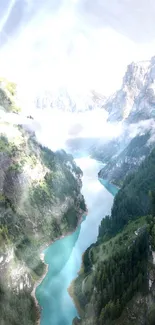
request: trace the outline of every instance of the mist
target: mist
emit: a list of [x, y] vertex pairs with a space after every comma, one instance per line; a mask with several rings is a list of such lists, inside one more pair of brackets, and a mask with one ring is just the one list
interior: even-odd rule
[[[83, 145], [83, 152], [88, 151], [94, 145], [103, 143], [123, 136], [127, 129], [122, 123], [112, 124], [107, 123], [107, 113], [100, 107], [93, 111], [87, 112], [86, 108], [89, 104], [89, 95], [92, 90], [99, 91], [103, 97], [111, 95], [115, 90], [121, 86], [123, 76], [127, 65], [130, 61], [147, 59], [154, 55], [155, 38], [153, 34], [154, 26], [154, 16], [155, 6], [153, 1], [148, 2], [144, 0], [140, 2], [115, 0], [112, 5], [105, 1], [67, 0], [52, 1], [48, 0], [42, 1], [24, 0], [2, 0], [0, 6], [0, 69], [2, 75], [18, 83], [18, 85], [23, 113], [23, 117], [12, 117], [36, 133], [38, 141], [54, 150], [61, 148], [71, 151]], [[47, 92], [59, 100], [62, 90], [68, 92], [73, 104], [75, 103], [81, 112], [74, 113], [57, 110], [58, 101], [54, 101], [54, 109], [47, 108], [43, 110], [35, 109], [34, 100], [38, 97]], [[129, 139], [133, 137], [135, 133], [141, 132], [142, 126], [134, 125], [134, 129], [128, 130]], [[68, 104], [63, 96], [62, 100], [65, 108]], [[35, 120], [26, 119], [27, 115], [32, 115]]]
[[120, 87], [127, 64], [132, 61], [149, 59], [154, 53], [155, 40], [153, 32], [154, 30], [154, 2], [145, 0], [141, 1], [123, 1], [115, 0], [112, 5], [106, 1], [95, 1], [67, 0], [51, 1], [47, 0], [43, 1], [25, 0], [2, 0], [0, 6], [0, 69], [2, 75], [17, 82], [23, 90], [24, 93], [30, 97], [36, 92], [40, 92], [44, 89], [57, 90], [62, 86], [69, 90], [71, 93], [84, 94], [89, 90], [94, 89], [100, 92], [104, 95], [109, 95]]

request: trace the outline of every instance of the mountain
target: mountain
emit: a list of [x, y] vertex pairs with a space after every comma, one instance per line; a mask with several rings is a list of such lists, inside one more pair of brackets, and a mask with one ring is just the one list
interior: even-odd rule
[[94, 91], [90, 91], [90, 93], [84, 95], [76, 93], [73, 93], [64, 88], [61, 88], [56, 91], [44, 91], [36, 96], [35, 102], [35, 106], [39, 109], [43, 109], [48, 108], [59, 110], [66, 112], [81, 112], [95, 110], [95, 109], [103, 107], [104, 104], [106, 100], [106, 98], [102, 95]]
[[111, 213], [111, 216], [107, 216], [103, 219], [99, 228], [99, 233], [97, 241], [88, 248], [83, 255], [82, 265], [77, 277], [72, 283], [69, 291], [75, 302], [79, 312], [80, 318], [75, 318], [72, 324], [88, 325], [152, 325], [155, 323], [155, 271], [154, 260], [155, 238], [155, 149], [153, 149], [150, 155], [145, 159], [134, 173], [126, 178], [121, 188], [115, 198]]
[[149, 119], [155, 117], [155, 56], [150, 61], [146, 61], [135, 63], [131, 63], [127, 68], [126, 74], [123, 79], [122, 87], [112, 96], [108, 99], [104, 106], [107, 111], [109, 115], [108, 120], [111, 121], [125, 121], [128, 123], [134, 123], [143, 120]]
[[155, 144], [155, 65], [155, 56], [149, 61], [140, 62], [136, 63], [132, 63], [127, 67], [127, 71], [123, 79], [122, 88], [107, 100], [104, 106], [108, 114], [108, 123], [121, 123], [122, 127], [122, 132], [119, 137], [115, 137], [115, 141], [109, 141], [108, 150], [108, 161], [107, 158], [107, 153], [105, 145], [101, 146], [101, 148], [95, 148], [95, 152], [91, 154], [102, 160], [106, 164], [99, 174], [100, 177], [105, 178], [114, 183], [120, 186], [125, 176], [130, 172], [136, 169], [150, 152]]
[[88, 248], [83, 255], [82, 265], [77, 278], [72, 283], [69, 289], [79, 312], [80, 317], [73, 320], [74, 325], [141, 325], [155, 325], [155, 275], [154, 260], [155, 238], [155, 153], [155, 93], [155, 58], [153, 57], [150, 61], [134, 63], [128, 66], [127, 71], [124, 77], [121, 89], [112, 96], [105, 102], [104, 107], [108, 114], [108, 123], [119, 123], [122, 127], [122, 133], [107, 142], [93, 148], [91, 153], [93, 157], [103, 161], [104, 165], [98, 176], [121, 187], [114, 200], [111, 215], [104, 218], [101, 223], [97, 241]]
[[[34, 300], [31, 296], [35, 282], [44, 274], [46, 268], [40, 258], [40, 254], [44, 247], [54, 240], [67, 233], [74, 230], [78, 224], [83, 213], [86, 209], [84, 199], [81, 193], [81, 183], [82, 171], [76, 165], [72, 156], [67, 154], [62, 150], [54, 152], [38, 143], [33, 132], [26, 126], [14, 122], [14, 117], [19, 117], [14, 112], [14, 103], [16, 103], [15, 89], [15, 85], [6, 81], [0, 84], [0, 298], [1, 304], [0, 323], [4, 325], [9, 324], [18, 324], [29, 325], [35, 324], [38, 316], [38, 312]], [[33, 120], [27, 119], [27, 124]]]
[[119, 186], [122, 186], [123, 180], [125, 179], [126, 175], [133, 171], [137, 169], [137, 168], [145, 158], [146, 157], [148, 156], [155, 144], [154, 142], [149, 142], [150, 137], [150, 133], [146, 133], [144, 134], [138, 135], [131, 140], [124, 150], [121, 151], [120, 154], [114, 156], [102, 169], [99, 173], [99, 177], [106, 179], [115, 184]]

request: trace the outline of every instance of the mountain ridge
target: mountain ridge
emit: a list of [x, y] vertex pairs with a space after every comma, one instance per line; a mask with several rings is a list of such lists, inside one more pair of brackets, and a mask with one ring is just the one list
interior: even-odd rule
[[[155, 57], [153, 57], [148, 61], [144, 61], [128, 65], [127, 70], [123, 79], [122, 86], [113, 96], [108, 99], [104, 106], [104, 107], [108, 113], [108, 123], [122, 123], [122, 132], [121, 136], [115, 138], [115, 146], [118, 150], [113, 150], [113, 140], [109, 142], [109, 160], [105, 160], [106, 156], [104, 156], [104, 145], [102, 151], [101, 160], [108, 164], [100, 171], [100, 177], [106, 178], [111, 182], [116, 182], [119, 186], [126, 175], [133, 170], [134, 170], [139, 166], [141, 159], [144, 159], [151, 151], [155, 143], [155, 127], [154, 129], [155, 121]], [[143, 136], [148, 138], [145, 143], [141, 140]], [[96, 149], [97, 155], [100, 156], [100, 150]], [[126, 164], [127, 156], [125, 159], [125, 152], [127, 152], [128, 161]], [[135, 159], [133, 159], [133, 150], [135, 151]], [[137, 155], [136, 150], [139, 150], [139, 156]], [[135, 142], [135, 148], [133, 147]], [[131, 147], [132, 151], [129, 151]], [[111, 149], [111, 155], [110, 152], [110, 147]]]
[[[23, 125], [18, 123], [14, 123], [13, 114], [17, 117], [12, 106], [12, 100], [14, 103], [13, 93], [10, 101], [6, 82], [0, 85], [0, 93], [4, 94], [0, 98], [0, 209], [0, 293], [1, 307], [0, 322], [3, 324], [18, 324], [29, 325], [35, 324], [38, 318], [38, 310], [31, 295], [35, 282], [45, 273], [45, 266], [40, 257], [40, 250], [48, 243], [75, 229], [83, 213], [86, 209], [84, 199], [81, 193], [82, 180], [81, 182], [82, 172], [75, 163], [72, 156], [67, 154], [64, 150], [54, 152], [40, 144], [37, 140], [33, 131]], [[8, 117], [11, 113], [12, 120], [8, 121]]]
[[[113, 95], [108, 99], [104, 106], [107, 111], [108, 111], [109, 115], [108, 120], [111, 121], [120, 121], [118, 120], [126, 121], [129, 123], [133, 122], [137, 122], [145, 118], [146, 119], [153, 117], [154, 119], [154, 98], [155, 94], [154, 90], [155, 72], [155, 57], [152, 57], [150, 61], [141, 61], [137, 63], [133, 62], [127, 66], [127, 70], [123, 78], [122, 87]], [[136, 111], [136, 110], [138, 111], [138, 116]], [[146, 112], [143, 111], [146, 110]]]

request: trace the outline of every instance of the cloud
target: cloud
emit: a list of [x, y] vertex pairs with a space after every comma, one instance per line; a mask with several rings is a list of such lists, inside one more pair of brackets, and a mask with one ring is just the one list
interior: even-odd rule
[[[146, 6], [146, 1], [119, 1], [113, 0], [112, 5], [109, 1], [63, 0], [42, 0], [38, 1], [32, 0], [10, 0], [5, 7], [2, 6], [6, 22], [1, 19], [1, 26], [3, 25], [0, 36], [1, 47], [0, 56], [0, 66], [1, 74], [18, 82], [26, 91], [31, 97], [31, 92], [35, 93], [35, 89], [49, 88], [54, 89], [64, 86], [71, 92], [84, 92], [93, 89], [108, 95], [115, 91], [121, 84], [122, 78], [127, 65], [130, 61], [147, 59], [154, 54], [155, 40], [149, 43], [149, 40], [153, 38], [153, 30], [150, 26], [154, 27], [154, 19], [151, 18], [154, 12], [154, 4], [152, 1]], [[148, 34], [147, 47], [145, 43], [139, 44], [140, 41], [144, 41], [146, 32]], [[140, 35], [144, 35], [143, 40]], [[145, 14], [146, 19], [144, 19], [144, 10]], [[143, 24], [140, 22], [143, 18]], [[148, 8], [152, 5], [151, 10]]]
[[51, 12], [55, 12], [60, 6], [62, 2], [62, 0], [43, 0], [45, 1], [39, 0], [36, 1], [32, 0], [1, 0], [0, 26], [0, 46], [4, 45], [14, 34], [18, 35], [18, 34], [23, 26], [23, 25], [27, 25], [41, 10], [46, 12], [46, 11], [50, 10]]
[[155, 22], [154, 18], [155, 14], [155, 4], [154, 0], [114, 0], [110, 1], [104, 0], [79, 0], [77, 5], [80, 13], [83, 18], [86, 19], [89, 24], [98, 27], [109, 27], [122, 34], [126, 36], [132, 40], [138, 42], [149, 42], [150, 40], [154, 40], [154, 36]]

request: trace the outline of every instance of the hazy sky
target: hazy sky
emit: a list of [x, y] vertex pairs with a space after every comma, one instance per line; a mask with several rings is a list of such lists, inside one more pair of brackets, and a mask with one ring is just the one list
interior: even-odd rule
[[155, 0], [37, 0], [0, 0], [0, 74], [11, 78], [28, 86], [32, 89], [45, 87], [43, 88], [53, 89], [59, 86], [65, 86], [73, 92], [84, 92], [91, 88], [101, 92], [106, 95], [114, 91], [119, 87], [127, 65], [132, 61], [144, 60], [148, 59], [155, 54]]

